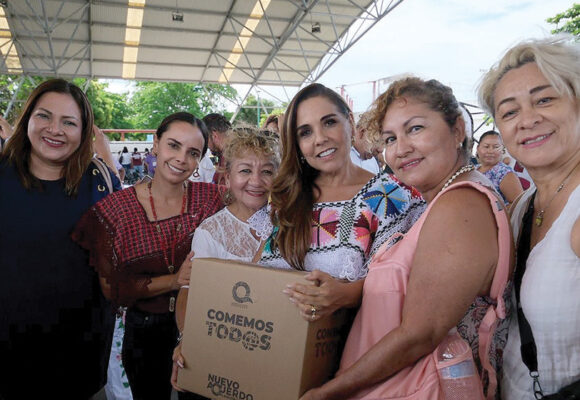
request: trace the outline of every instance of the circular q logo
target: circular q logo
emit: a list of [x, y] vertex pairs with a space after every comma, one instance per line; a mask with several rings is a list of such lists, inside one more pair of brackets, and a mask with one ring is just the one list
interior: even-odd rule
[[233, 286], [232, 293], [233, 298], [236, 302], [241, 303], [247, 303], [245, 302], [254, 303], [250, 297], [250, 287], [246, 282], [240, 281]]

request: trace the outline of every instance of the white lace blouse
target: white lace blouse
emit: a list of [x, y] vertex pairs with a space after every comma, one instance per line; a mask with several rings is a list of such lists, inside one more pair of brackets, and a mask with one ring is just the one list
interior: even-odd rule
[[240, 220], [229, 211], [227, 207], [203, 221], [195, 231], [192, 242], [192, 249], [194, 252], [194, 258], [217, 258], [233, 260], [251, 261], [254, 256], [259, 249], [260, 241], [252, 235], [249, 224]]

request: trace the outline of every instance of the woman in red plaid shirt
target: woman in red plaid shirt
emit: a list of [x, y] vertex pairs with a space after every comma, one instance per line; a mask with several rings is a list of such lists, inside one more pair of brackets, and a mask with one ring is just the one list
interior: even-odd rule
[[175, 299], [179, 288], [189, 283], [191, 240], [196, 227], [205, 219], [223, 207], [218, 185], [188, 181], [207, 149], [208, 132], [203, 122], [189, 113], [181, 112], [166, 117], [156, 132], [153, 149], [158, 161], [155, 175], [151, 183], [142, 183], [110, 196], [93, 206], [81, 219], [73, 235], [75, 240], [90, 251], [91, 262], [99, 273], [104, 293], [118, 305], [127, 306], [126, 327], [123, 349], [123, 363], [127, 373], [134, 399], [169, 399], [171, 392], [170, 378], [172, 365], [172, 353], [178, 335], [174, 317]]

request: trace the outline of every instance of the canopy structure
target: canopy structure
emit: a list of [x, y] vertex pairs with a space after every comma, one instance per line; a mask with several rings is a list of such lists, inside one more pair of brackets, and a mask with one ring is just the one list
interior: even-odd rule
[[358, 0], [117, 0], [2, 0], [0, 12], [0, 73], [10, 73], [45, 76], [231, 83], [258, 85], [277, 85], [298, 86], [317, 79], [369, 29], [403, 1]]

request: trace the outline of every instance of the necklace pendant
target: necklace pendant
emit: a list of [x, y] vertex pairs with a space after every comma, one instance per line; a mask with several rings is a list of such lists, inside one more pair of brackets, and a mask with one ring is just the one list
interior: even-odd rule
[[173, 274], [173, 273], [175, 269], [173, 265], [168, 265], [168, 269], [169, 273]]
[[157, 224], [156, 227], [158, 233], [161, 233], [161, 229], [159, 224]]
[[170, 312], [174, 312], [175, 310], [175, 306], [176, 300], [174, 296], [171, 296], [169, 300], [169, 310]]
[[178, 233], [181, 229], [181, 224], [178, 224], [176, 230]]
[[542, 211], [540, 211], [537, 216], [536, 215], [535, 222], [536, 226], [540, 227], [542, 225], [543, 221], [543, 216], [544, 212]]

